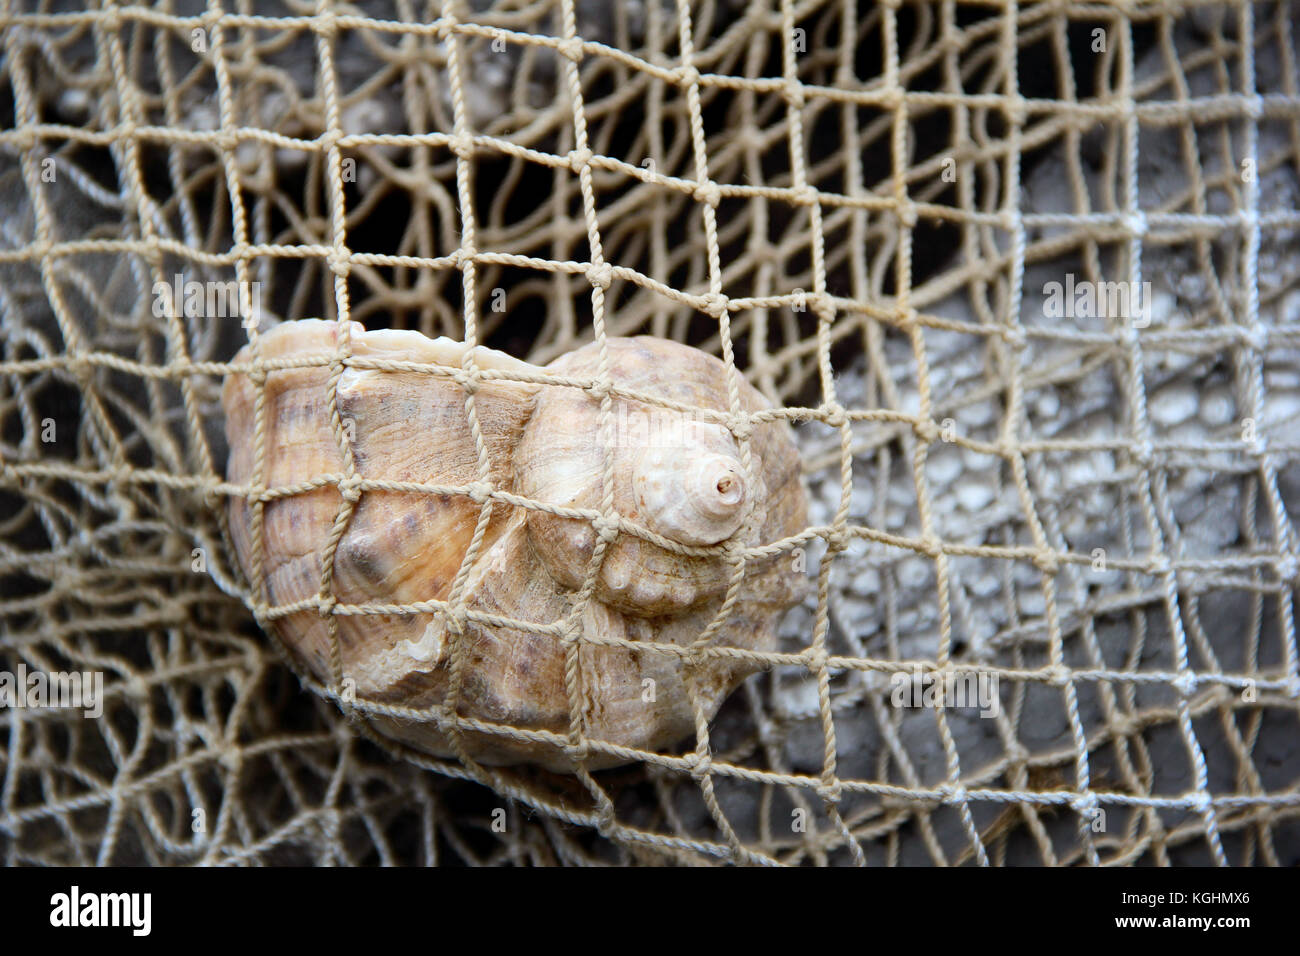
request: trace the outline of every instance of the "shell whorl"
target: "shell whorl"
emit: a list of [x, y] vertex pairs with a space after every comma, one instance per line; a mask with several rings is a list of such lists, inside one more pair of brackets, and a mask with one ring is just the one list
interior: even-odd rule
[[648, 528], [685, 545], [706, 546], [724, 542], [740, 529], [746, 514], [746, 504], [750, 499], [743, 463], [731, 453], [707, 450], [707, 446], [698, 444], [679, 448], [650, 448], [634, 467], [633, 484], [637, 507], [643, 514]]
[[[748, 513], [759, 512], [743, 544], [772, 535], [780, 525], [762, 512], [789, 496], [802, 503], [797, 456], [785, 433], [769, 424], [755, 429], [751, 444], [752, 473], [747, 474], [740, 461], [740, 448], [728, 428], [708, 418], [729, 412], [725, 367], [719, 359], [678, 343], [646, 337], [606, 340], [615, 386], [627, 391], [658, 396], [691, 411], [678, 411], [622, 397], [614, 398], [608, 419], [602, 419], [601, 403], [586, 391], [567, 386], [544, 386], [515, 455], [516, 491], [543, 504], [599, 511], [604, 506], [606, 465], [611, 465], [613, 509], [618, 515], [684, 546], [714, 546], [743, 530]], [[734, 568], [721, 549], [712, 556], [687, 556], [626, 532], [609, 544], [597, 575], [597, 598], [623, 613], [646, 618], [681, 613], [725, 594]], [[528, 513], [528, 529], [536, 554], [556, 580], [572, 590], [581, 589], [598, 536], [591, 522], [536, 510]], [[599, 350], [592, 345], [557, 358], [547, 369], [572, 378], [595, 378], [599, 371]], [[741, 384], [745, 412], [766, 408], [766, 402], [747, 382]], [[725, 479], [724, 492], [715, 489]]]

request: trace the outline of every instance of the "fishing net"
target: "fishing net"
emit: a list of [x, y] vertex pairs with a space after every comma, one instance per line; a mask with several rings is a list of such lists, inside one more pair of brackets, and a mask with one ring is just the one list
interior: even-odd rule
[[[1295, 5], [805, 0], [501, 0], [497, 3], [166, 1], [149, 6], [2, 2], [0, 32], [0, 674], [102, 674], [102, 714], [12, 702], [0, 711], [0, 854], [7, 864], [535, 863], [1294, 864], [1300, 861], [1300, 667], [1294, 617], [1300, 477], [1300, 124]], [[812, 502], [808, 529], [782, 546], [810, 579], [809, 598], [783, 620], [780, 651], [732, 696], [702, 735], [618, 769], [574, 775], [395, 754], [354, 709], [308, 691], [255, 621], [253, 592], [232, 558], [226, 519], [225, 449], [219, 394], [236, 350], [281, 319], [312, 316], [467, 338], [540, 364], [599, 337], [651, 333], [725, 356], [794, 420]], [[157, 308], [163, 292], [257, 288], [257, 309]]]

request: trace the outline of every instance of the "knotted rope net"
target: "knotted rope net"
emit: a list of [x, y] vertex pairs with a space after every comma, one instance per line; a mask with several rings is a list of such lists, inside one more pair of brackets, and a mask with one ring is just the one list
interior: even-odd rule
[[[860, 2], [852, 0], [583, 0], [75, 3], [2, 1], [0, 37], [0, 674], [102, 673], [102, 714], [11, 702], [0, 710], [0, 855], [7, 864], [548, 863], [1294, 864], [1300, 860], [1300, 666], [1295, 625], [1300, 489], [1300, 113], [1294, 3]], [[570, 775], [397, 754], [330, 698], [308, 693], [254, 618], [255, 597], [231, 555], [224, 504], [250, 489], [227, 485], [219, 394], [236, 349], [281, 319], [311, 316], [468, 339], [540, 363], [601, 337], [653, 333], [724, 356], [795, 420], [812, 507], [801, 545], [811, 596], [784, 619], [780, 652], [730, 698], [704, 735], [616, 770]], [[158, 308], [160, 286], [183, 289], [257, 288], [260, 309]], [[980, 701], [951, 699], [955, 687], [991, 691]]]

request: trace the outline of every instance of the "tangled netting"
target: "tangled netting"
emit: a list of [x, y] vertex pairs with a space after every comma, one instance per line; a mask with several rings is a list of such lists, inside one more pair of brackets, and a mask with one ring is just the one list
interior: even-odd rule
[[[495, 2], [167, 0], [148, 6], [0, 1], [0, 672], [102, 672], [104, 713], [11, 705], [0, 711], [0, 854], [7, 863], [789, 863], [1294, 864], [1300, 861], [1300, 666], [1294, 617], [1300, 484], [1300, 106], [1294, 3], [1233, 4], [800, 0], [499, 0]], [[694, 738], [616, 770], [570, 775], [399, 754], [327, 695], [310, 694], [254, 620], [255, 592], [232, 559], [225, 502], [252, 489], [227, 484], [219, 392], [237, 348], [280, 319], [310, 316], [466, 338], [541, 364], [594, 338], [650, 332], [728, 359], [794, 420], [812, 502], [809, 528], [784, 548], [805, 555], [810, 597], [784, 620], [780, 649]], [[260, 315], [157, 307], [159, 282], [258, 283]], [[1053, 284], [1130, 283], [1142, 310], [1061, 309]], [[903, 694], [967, 673], [997, 691], [989, 707]]]

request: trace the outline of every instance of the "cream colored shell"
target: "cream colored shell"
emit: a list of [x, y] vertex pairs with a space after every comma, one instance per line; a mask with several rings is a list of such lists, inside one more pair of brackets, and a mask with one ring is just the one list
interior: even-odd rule
[[[590, 740], [661, 753], [694, 733], [696, 717], [679, 649], [698, 643], [725, 598], [734, 567], [723, 552], [728, 540], [750, 545], [776, 542], [806, 527], [806, 506], [799, 459], [784, 422], [757, 423], [750, 438], [750, 468], [745, 468], [738, 443], [724, 424], [615, 396], [604, 419], [596, 389], [495, 380], [481, 383], [473, 399], [492, 487], [556, 508], [603, 510], [606, 459], [612, 463], [611, 505], [620, 516], [682, 546], [716, 546], [706, 555], [684, 555], [624, 531], [609, 542], [579, 624], [580, 731]], [[337, 615], [343, 675], [354, 681], [357, 699], [424, 708], [448, 704], [452, 654], [462, 655], [458, 715], [510, 728], [570, 734], [565, 648], [556, 635], [470, 621], [456, 638], [441, 613], [416, 612]], [[481, 480], [478, 450], [466, 411], [466, 390], [449, 375], [347, 367], [337, 383], [338, 412], [356, 472], [363, 478], [468, 488]], [[478, 524], [481, 506], [467, 494], [368, 489], [362, 493], [337, 549], [331, 593], [341, 605], [400, 605], [448, 599]], [[461, 597], [468, 610], [548, 627], [567, 620], [587, 576], [598, 535], [591, 522], [497, 501]], [[344, 474], [345, 466], [327, 408], [328, 366], [276, 369], [266, 374], [263, 486], [275, 489]], [[264, 507], [260, 569], [267, 602], [273, 607], [309, 602], [321, 593], [323, 552], [344, 499], [329, 480], [318, 488], [270, 500]], [[728, 411], [726, 367], [716, 358], [676, 342], [641, 337], [606, 340], [614, 386], [698, 409]], [[739, 599], [706, 646], [773, 651], [778, 618], [803, 592], [803, 579], [787, 556], [747, 561]], [[224, 384], [229, 482], [251, 489], [254, 482], [258, 390], [249, 374], [235, 373]], [[351, 352], [358, 357], [462, 368], [465, 345], [402, 331], [368, 331], [351, 324]], [[487, 764], [532, 763], [563, 771], [573, 766], [562, 746], [481, 730], [461, 730], [461, 741], [471, 758]], [[304, 668], [325, 684], [331, 681], [329, 628], [317, 607], [310, 608], [271, 620], [269, 626]], [[337, 351], [337, 323], [306, 320], [284, 323], [261, 337], [258, 353], [263, 361], [329, 357]], [[710, 657], [694, 664], [693, 682], [705, 720], [758, 664], [734, 657]], [[434, 755], [452, 756], [455, 748], [435, 722], [374, 718], [380, 731]], [[252, 581], [255, 549], [249, 500], [234, 496], [229, 505], [238, 562]], [[592, 384], [599, 378], [599, 349], [591, 344], [555, 360], [545, 371]], [[544, 370], [480, 347], [476, 367], [542, 376]], [[593, 750], [587, 765], [596, 769], [627, 762], [627, 756]], [[748, 412], [768, 405], [743, 379], [740, 402]], [[247, 347], [235, 361], [251, 362], [255, 353]]]

